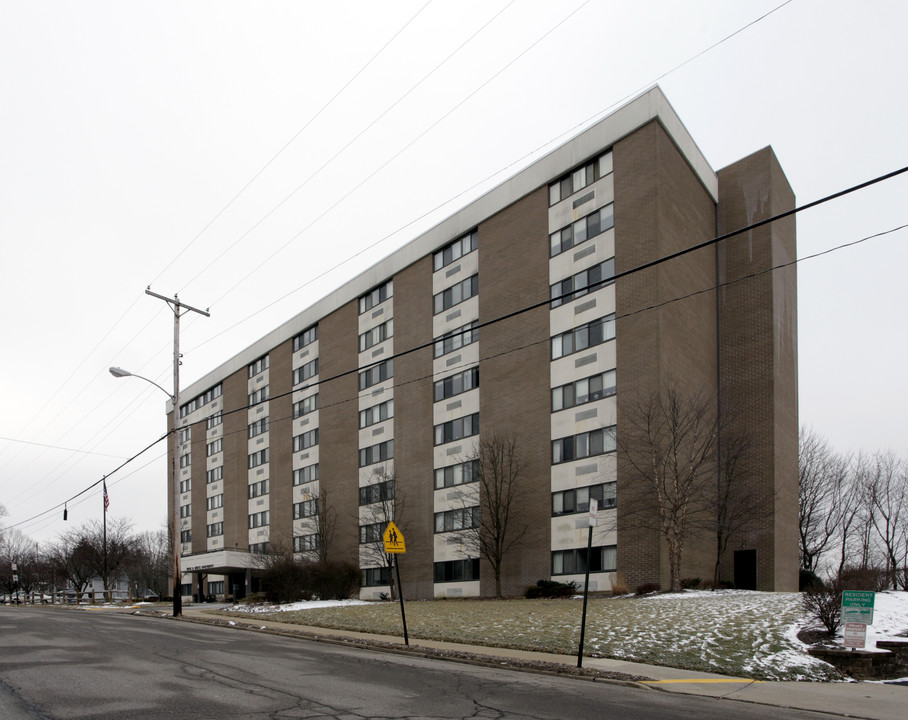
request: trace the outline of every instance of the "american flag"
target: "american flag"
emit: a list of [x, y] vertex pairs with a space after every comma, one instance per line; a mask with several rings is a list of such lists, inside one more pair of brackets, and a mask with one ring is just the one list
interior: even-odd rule
[[105, 512], [109, 507], [109, 498], [106, 485], [106, 480], [103, 484], [103, 492], [104, 504]]

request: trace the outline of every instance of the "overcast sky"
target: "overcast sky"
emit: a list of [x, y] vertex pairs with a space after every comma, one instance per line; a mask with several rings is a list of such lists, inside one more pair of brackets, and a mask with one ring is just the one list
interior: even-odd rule
[[[182, 336], [184, 388], [333, 289], [657, 81], [714, 170], [772, 144], [801, 205], [908, 165], [908, 66], [904, 51], [908, 4], [900, 0], [715, 0], [612, 2], [601, 0], [420, 0], [324, 2], [21, 2], [0, 0], [0, 234], [4, 274], [0, 286], [2, 412], [0, 416], [0, 501], [10, 513], [4, 520], [42, 543], [102, 513], [99, 488], [69, 504], [69, 523], [54, 509], [165, 433], [165, 393], [140, 380], [111, 378], [107, 367], [118, 365], [170, 387], [173, 315], [163, 302], [144, 295], [145, 288], [211, 311], [211, 317], [186, 316]], [[844, 451], [887, 449], [908, 456], [905, 428], [908, 231], [901, 230], [798, 264], [800, 420]], [[798, 254], [801, 258], [908, 224], [908, 174], [798, 215]], [[112, 515], [131, 518], [137, 530], [162, 528], [167, 510], [163, 442], [108, 479]]]

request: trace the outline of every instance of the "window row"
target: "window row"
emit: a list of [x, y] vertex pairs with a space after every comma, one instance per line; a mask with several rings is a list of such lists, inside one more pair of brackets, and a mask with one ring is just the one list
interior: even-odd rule
[[207, 537], [210, 538], [224, 535], [224, 522], [218, 522], [211, 524], [207, 525]]
[[447, 399], [479, 387], [479, 367], [477, 366], [452, 376], [439, 380], [434, 383], [434, 401], [437, 402]]
[[463, 256], [477, 249], [478, 245], [478, 233], [474, 231], [452, 242], [440, 250], [435, 252], [433, 258], [433, 271], [437, 271], [442, 268], [454, 262]]
[[609, 482], [590, 486], [552, 493], [552, 516], [588, 512], [591, 499], [597, 501], [599, 510], [616, 508], [616, 482]]
[[252, 378], [269, 368], [269, 355], [266, 354], [248, 365], [247, 369], [248, 371], [248, 378]]
[[318, 409], [318, 401], [319, 395], [316, 393], [293, 404], [293, 417], [294, 419], [310, 413]]
[[616, 370], [609, 370], [590, 377], [581, 379], [552, 389], [552, 410], [555, 412], [592, 402], [616, 394]]
[[551, 234], [550, 239], [550, 257], [554, 257], [614, 227], [614, 205], [610, 203], [596, 211]]
[[436, 294], [433, 299], [434, 315], [445, 311], [478, 294], [478, 273]]
[[394, 417], [394, 408], [393, 399], [392, 399], [373, 406], [369, 408], [359, 411], [359, 428], [362, 429]]
[[370, 367], [359, 373], [359, 390], [361, 391], [393, 377], [393, 360], [388, 360]]
[[479, 528], [480, 512], [479, 506], [473, 506], [471, 507], [461, 508], [435, 513], [435, 533], [439, 533]]
[[576, 274], [551, 286], [551, 307], [556, 308], [588, 293], [594, 292], [611, 283], [615, 275], [614, 258], [610, 258], [601, 263]]
[[269, 518], [270, 512], [267, 510], [250, 514], [248, 517], [248, 527], [252, 529], [269, 525]]
[[180, 481], [180, 488], [179, 492], [182, 494], [191, 491], [192, 484], [191, 477]]
[[394, 450], [392, 439], [369, 447], [363, 448], [359, 450], [359, 467], [364, 467], [376, 463], [392, 459]]
[[180, 417], [182, 418], [207, 404], [222, 395], [223, 391], [222, 384], [220, 383], [200, 394], [188, 402], [180, 405]]
[[552, 441], [552, 464], [558, 464], [588, 457], [592, 457], [615, 451], [616, 443], [615, 426], [609, 426]]
[[252, 423], [248, 427], [248, 438], [254, 438], [269, 431], [270, 420], [269, 415]]
[[388, 522], [382, 522], [378, 523], [373, 523], [366, 525], [359, 526], [360, 534], [360, 544], [364, 544], [376, 542], [382, 542], [383, 538], [383, 534], [387, 526]]
[[553, 205], [611, 173], [613, 169], [612, 153], [609, 151], [569, 173], [549, 186], [549, 204]]
[[304, 382], [319, 374], [319, 359], [316, 358], [293, 371], [293, 386]]
[[438, 358], [478, 341], [478, 321], [474, 321], [456, 329], [446, 333], [434, 341], [434, 358]]
[[388, 480], [359, 488], [359, 506], [388, 501], [394, 498], [394, 480]]
[[[617, 572], [617, 546], [606, 546], [592, 547], [588, 556], [587, 548], [581, 548], [570, 550], [552, 551], [552, 575], [585, 574], [588, 568], [591, 573], [604, 572]], [[586, 561], [589, 556], [589, 563]]]
[[206, 484], [208, 484], [219, 481], [223, 478], [223, 465], [209, 470], [206, 473]]
[[180, 518], [187, 518], [191, 516], [191, 503], [180, 506]]
[[207, 444], [206, 449], [206, 457], [210, 457], [217, 454], [221, 452], [222, 448], [223, 442], [222, 438], [218, 438], [212, 442]]
[[305, 330], [293, 338], [292, 345], [292, 351], [295, 352], [310, 344], [318, 339], [318, 325], [316, 324]]
[[479, 434], [479, 413], [475, 413], [457, 419], [436, 425], [434, 429], [434, 443], [437, 445], [454, 441]]
[[182, 468], [189, 467], [191, 464], [191, 453], [187, 453], [180, 456], [179, 461], [179, 467]]
[[266, 479], [253, 483], [248, 486], [248, 498], [251, 499], [269, 494], [270, 488], [270, 481], [267, 477]]
[[270, 458], [270, 451], [268, 447], [248, 455], [248, 468], [251, 469], [260, 466], [269, 462]]
[[206, 507], [208, 511], [214, 510], [223, 507], [223, 493], [213, 496], [207, 498]]
[[480, 562], [478, 558], [468, 559], [439, 562], [433, 564], [434, 583], [452, 582], [473, 581], [480, 579]]
[[319, 475], [319, 463], [313, 464], [293, 471], [293, 485], [296, 486], [310, 482], [318, 481]]
[[293, 437], [293, 451], [296, 452], [308, 449], [315, 446], [319, 443], [319, 428], [314, 429]]
[[366, 568], [362, 570], [362, 583], [364, 587], [380, 587], [389, 585], [389, 576], [387, 567], [376, 567], [374, 568]]
[[293, 552], [310, 552], [318, 550], [319, 546], [318, 534], [308, 534], [310, 535], [296, 536], [293, 539]]
[[362, 352], [376, 345], [393, 336], [393, 318], [359, 335], [359, 351]]
[[265, 542], [255, 543], [249, 543], [249, 552], [252, 554], [267, 554], [271, 552], [271, 546], [270, 542], [266, 541]]
[[553, 360], [573, 354], [609, 341], [615, 338], [615, 315], [612, 314], [555, 336], [551, 338], [551, 356]]
[[309, 517], [313, 517], [319, 514], [319, 502], [317, 498], [293, 504], [293, 519], [296, 520]]
[[393, 281], [390, 280], [375, 288], [359, 298], [359, 313], [361, 314], [371, 309], [393, 296]]
[[185, 444], [191, 441], [191, 426], [183, 428], [179, 429], [178, 434], [178, 440], [179, 444]]
[[191, 529], [181, 530], [180, 539], [182, 543], [190, 543], [192, 539], [192, 533]]
[[251, 406], [261, 403], [268, 400], [270, 396], [269, 386], [266, 385], [248, 395], [248, 405]]
[[219, 425], [223, 423], [223, 417], [222, 410], [219, 410], [213, 414], [206, 419], [206, 429], [210, 430]]
[[473, 482], [478, 480], [479, 468], [479, 460], [471, 460], [466, 462], [450, 466], [435, 469], [435, 489], [438, 490], [459, 485]]

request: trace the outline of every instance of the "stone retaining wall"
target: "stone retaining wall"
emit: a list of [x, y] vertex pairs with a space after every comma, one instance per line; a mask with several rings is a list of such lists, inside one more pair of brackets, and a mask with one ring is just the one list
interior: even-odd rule
[[876, 680], [908, 677], [908, 641], [878, 641], [876, 645], [879, 650], [884, 650], [888, 652], [871, 652], [863, 650], [855, 650], [820, 648], [811, 648], [810, 654], [833, 665], [844, 674], [856, 680]]

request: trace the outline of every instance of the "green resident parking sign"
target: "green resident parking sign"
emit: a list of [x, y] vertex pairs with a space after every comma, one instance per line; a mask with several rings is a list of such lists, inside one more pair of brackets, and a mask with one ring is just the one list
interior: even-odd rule
[[875, 593], [871, 591], [844, 591], [842, 596], [841, 619], [842, 623], [861, 623], [867, 625], [873, 624], [873, 613]]

